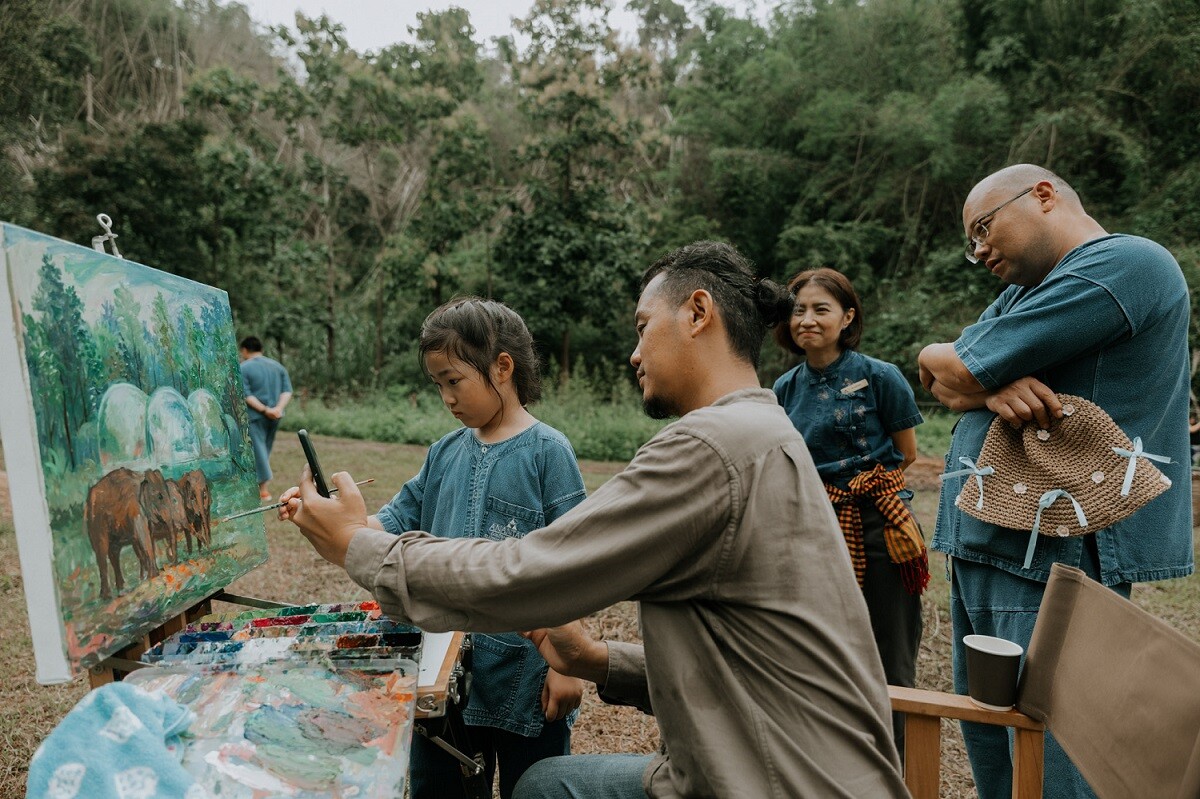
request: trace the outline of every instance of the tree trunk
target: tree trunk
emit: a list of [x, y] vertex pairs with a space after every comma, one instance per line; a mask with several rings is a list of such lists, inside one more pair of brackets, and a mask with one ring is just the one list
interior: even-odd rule
[[324, 173], [322, 184], [324, 207], [324, 233], [327, 255], [326, 296], [326, 314], [327, 362], [328, 374], [331, 380], [336, 379], [336, 311], [335, 307], [336, 277], [336, 267], [334, 255], [334, 242], [331, 217], [332, 213], [328, 177]]
[[379, 285], [376, 293], [375, 314], [375, 333], [374, 374], [377, 384], [382, 371], [383, 361], [383, 315], [384, 304], [383, 299], [385, 282], [381, 274], [378, 279]]
[[86, 125], [90, 128], [95, 127], [94, 104], [94, 80], [93, 75], [90, 70], [86, 73], [85, 84]]
[[492, 245], [491, 237], [489, 234], [486, 241], [486, 257], [485, 261], [487, 293], [486, 298], [490, 300], [493, 299]]
[[569, 382], [570, 374], [570, 338], [571, 332], [569, 327], [563, 331], [560, 348], [560, 366], [559, 381], [560, 387], [565, 388]]
[[71, 433], [71, 426], [69, 416], [69, 402], [67, 386], [63, 383], [62, 388], [63, 416], [64, 436], [65, 434], [67, 452], [72, 470], [76, 469], [76, 462]]

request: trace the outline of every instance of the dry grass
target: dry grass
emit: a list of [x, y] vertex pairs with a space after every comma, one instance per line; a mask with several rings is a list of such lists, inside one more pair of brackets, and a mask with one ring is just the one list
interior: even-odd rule
[[[8, 501], [7, 482], [0, 471], [0, 630], [0, 657], [14, 668], [8, 679], [0, 681], [0, 799], [23, 796], [28, 760], [39, 742], [87, 690], [83, 680], [60, 686], [36, 685], [27, 617]], [[319, 558], [290, 525], [277, 522], [271, 514], [266, 522], [271, 561], [230, 586], [232, 592], [301, 604], [314, 599], [328, 601], [366, 597], [342, 572]], [[400, 484], [418, 470], [425, 451], [419, 447], [316, 437], [323, 464], [330, 471], [352, 466], [355, 478], [375, 477], [376, 482], [363, 488], [369, 507], [379, 507]], [[581, 719], [575, 729], [572, 748], [577, 752], [651, 752], [659, 746], [655, 721], [634, 710], [604, 705], [591, 689], [585, 697]], [[942, 557], [934, 552], [933, 582], [925, 602], [925, 632], [918, 665], [918, 685], [937, 691], [951, 688], [949, 594]], [[1195, 639], [1200, 639], [1200, 576], [1136, 588], [1135, 600]], [[943, 722], [942, 797], [962, 798], [975, 796], [957, 724]], [[592, 616], [592, 632], [607, 639], [638, 640], [636, 609], [629, 603], [622, 603]], [[914, 506], [928, 533], [932, 528], [936, 507], [936, 476], [941, 464], [933, 460], [914, 465], [911, 480], [919, 490]], [[279, 476], [272, 487], [278, 492], [299, 472], [304, 458], [293, 436], [281, 436], [272, 459]], [[584, 462], [585, 483], [591, 491], [617, 472], [623, 464]]]

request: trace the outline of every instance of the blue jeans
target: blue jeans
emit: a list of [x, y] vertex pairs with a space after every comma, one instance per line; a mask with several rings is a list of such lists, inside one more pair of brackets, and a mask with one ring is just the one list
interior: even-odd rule
[[604, 754], [600, 755], [577, 755], [544, 759], [531, 766], [517, 784], [513, 794], [513, 799], [647, 799], [642, 784], [643, 773], [654, 756], [649, 755]]
[[[963, 637], [970, 634], [989, 635], [1015, 641], [1027, 650], [1045, 588], [1044, 583], [1023, 578], [991, 566], [955, 558], [952, 563], [951, 594], [950, 599], [954, 646], [953, 655], [954, 688], [957, 693], [967, 694], [966, 657]], [[980, 799], [1005, 799], [1012, 794], [1012, 730], [1002, 727], [962, 721], [961, 726], [976, 786]], [[1053, 799], [1095, 799], [1094, 793], [1051, 734], [1045, 735], [1043, 796]], [[1090, 578], [1098, 580], [1100, 571], [1094, 541], [1088, 541], [1082, 549], [1081, 563], [1077, 564]], [[1129, 598], [1132, 586], [1129, 582], [1111, 586], [1121, 596]]]
[[249, 432], [255, 459], [257, 480], [260, 484], [270, 481], [272, 474], [269, 462], [269, 458], [280, 421], [262, 417], [249, 419]]
[[[491, 786], [498, 768], [499, 774], [499, 793], [502, 799], [510, 799], [515, 785], [530, 766], [545, 758], [560, 759], [570, 751], [570, 728], [565, 720], [544, 723], [541, 736], [529, 737], [492, 727], [469, 725], [467, 729], [471, 744], [483, 753], [486, 783]], [[414, 735], [411, 760], [410, 791], [412, 799], [451, 799], [465, 796], [458, 761], [421, 735]]]

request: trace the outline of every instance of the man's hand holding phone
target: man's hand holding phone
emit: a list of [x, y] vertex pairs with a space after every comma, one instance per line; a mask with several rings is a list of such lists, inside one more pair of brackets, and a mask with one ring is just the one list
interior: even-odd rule
[[332, 475], [332, 481], [337, 490], [337, 496], [323, 497], [318, 492], [307, 464], [303, 471], [300, 485], [285, 492], [280, 501], [288, 502], [280, 511], [280, 518], [290, 519], [301, 531], [322, 557], [336, 565], [344, 567], [346, 552], [355, 533], [368, 525], [365, 502], [352, 477], [346, 472], [338, 472]]

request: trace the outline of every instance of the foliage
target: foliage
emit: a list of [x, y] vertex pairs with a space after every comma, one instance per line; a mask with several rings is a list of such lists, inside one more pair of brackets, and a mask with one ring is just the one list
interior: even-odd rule
[[[595, 460], [628, 460], [664, 423], [647, 418], [641, 410], [640, 399], [626, 382], [610, 383], [577, 374], [568, 387], [550, 388], [541, 402], [529, 409], [540, 420], [564, 433], [571, 442], [579, 458]], [[303, 399], [291, 404], [282, 424], [286, 430], [307, 429], [329, 435], [387, 442], [428, 445], [459, 426], [432, 390], [410, 391], [394, 388], [356, 398]]]
[[[730, 240], [775, 279], [818, 265], [833, 265], [854, 279], [866, 308], [865, 352], [896, 362], [913, 378], [921, 344], [954, 337], [997, 293], [991, 276], [961, 261], [960, 204], [974, 182], [1004, 164], [1030, 160], [1057, 170], [1079, 190], [1090, 213], [1109, 229], [1152, 236], [1176, 253], [1194, 285], [1200, 203], [1200, 6], [1189, 0], [836, 0], [780, 4], [765, 18], [741, 15], [712, 1], [630, 0], [640, 28], [617, 35], [607, 20], [614, 0], [532, 0], [513, 37], [485, 48], [463, 9], [421, 13], [408, 38], [375, 52], [356, 52], [334, 19], [299, 17], [297, 34], [257, 29], [242, 6], [200, 0], [7, 0], [0, 16], [0, 217], [76, 241], [88, 241], [100, 210], [114, 216], [123, 250], [133, 258], [228, 290], [239, 332], [261, 336], [302, 387], [343, 395], [410, 389], [423, 381], [411, 347], [427, 312], [456, 294], [497, 296], [523, 313], [560, 378], [587, 368], [608, 370], [628, 384], [629, 318], [641, 270], [663, 252], [701, 237]], [[768, 345], [770, 368], [787, 365]]]
[[[530, 167], [522, 177], [523, 201], [511, 203], [511, 216], [504, 222], [495, 256], [504, 271], [499, 296], [523, 314], [545, 348], [557, 344], [556, 354], [562, 382], [570, 375], [573, 359], [572, 336], [582, 322], [601, 326], [612, 317], [614, 297], [622, 308], [632, 295], [644, 245], [637, 210], [617, 195], [617, 179], [636, 140], [639, 122], [620, 112], [614, 100], [638, 81], [645, 63], [635, 54], [620, 49], [607, 22], [608, 6], [596, 0], [536, 0], [527, 19], [515, 22], [517, 31], [530, 39], [524, 52], [510, 59], [518, 90], [518, 105], [532, 129], [519, 159]], [[612, 350], [592, 354], [606, 360], [618, 357]]]

